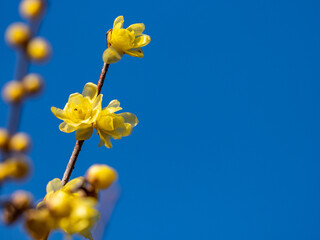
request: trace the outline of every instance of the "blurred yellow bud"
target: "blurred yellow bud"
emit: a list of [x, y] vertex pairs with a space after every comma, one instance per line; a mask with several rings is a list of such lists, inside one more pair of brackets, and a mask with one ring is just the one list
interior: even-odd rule
[[2, 92], [2, 96], [4, 100], [5, 101], [10, 103], [15, 102], [19, 102], [22, 98], [23, 97], [25, 92], [23, 86], [21, 82], [15, 80], [11, 80], [13, 81], [10, 81], [3, 87]]
[[9, 149], [13, 151], [20, 152], [25, 152], [29, 150], [30, 149], [31, 141], [29, 135], [25, 133], [17, 133], [11, 137], [9, 141]]
[[39, 62], [45, 61], [50, 57], [51, 51], [51, 47], [48, 41], [43, 38], [39, 37], [37, 37], [30, 40], [27, 46], [27, 52], [30, 59]]
[[17, 191], [16, 191], [12, 194], [11, 199], [12, 204], [19, 210], [22, 211], [27, 209], [31, 206], [33, 201], [33, 197], [30, 192], [19, 190]]
[[9, 139], [10, 135], [9, 137], [9, 132], [5, 129], [4, 128], [0, 128], [0, 149], [6, 149]]
[[25, 76], [22, 81], [23, 86], [25, 89], [27, 93], [31, 94], [35, 94], [40, 92], [43, 87], [43, 78], [38, 74], [29, 74]]
[[29, 28], [26, 24], [22, 23], [12, 23], [7, 29], [5, 35], [6, 42], [10, 45], [15, 47], [24, 45], [29, 40], [31, 33], [30, 29]]
[[117, 176], [117, 172], [112, 168], [106, 165], [94, 164], [88, 170], [86, 176], [87, 181], [99, 189], [104, 189], [108, 187], [116, 180]]
[[15, 179], [20, 179], [25, 178], [29, 171], [29, 165], [25, 157], [21, 156], [17, 156], [19, 157], [12, 157], [1, 163], [0, 164], [0, 181], [1, 181], [8, 178]]
[[27, 19], [32, 19], [36, 18], [41, 15], [44, 9], [44, 4], [42, 0], [23, 0], [20, 2], [19, 9], [21, 16]]
[[43, 209], [31, 209], [27, 211], [25, 219], [26, 219], [25, 223], [25, 227], [31, 236], [35, 239], [44, 239], [44, 238], [50, 231], [53, 227], [53, 222], [50, 216], [50, 215], [49, 211], [45, 208], [41, 208]]
[[69, 194], [61, 190], [59, 190], [51, 195], [46, 201], [46, 204], [51, 214], [56, 217], [64, 217], [69, 215], [71, 210], [72, 200], [72, 196]]

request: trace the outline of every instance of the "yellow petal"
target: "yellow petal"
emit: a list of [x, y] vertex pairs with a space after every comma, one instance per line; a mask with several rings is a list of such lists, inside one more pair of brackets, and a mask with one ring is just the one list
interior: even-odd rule
[[117, 115], [124, 117], [122, 118], [124, 118], [126, 123], [128, 123], [132, 125], [132, 127], [135, 127], [138, 123], [139, 122], [135, 114], [130, 113], [128, 112], [124, 112], [126, 113], [121, 113]]
[[135, 48], [125, 51], [125, 53], [131, 56], [136, 57], [142, 58], [144, 56], [143, 53], [143, 52], [141, 48]]
[[122, 110], [122, 108], [120, 106], [120, 102], [117, 100], [112, 100], [105, 109], [108, 109], [106, 110], [110, 113], [118, 112], [116, 111]]
[[113, 29], [119, 29], [123, 27], [124, 20], [123, 16], [118, 16], [115, 20], [114, 22]]
[[98, 133], [100, 137], [101, 140], [99, 144], [99, 148], [101, 145], [102, 147], [101, 142], [102, 141], [104, 145], [108, 148], [112, 148], [111, 137], [111, 136], [101, 131], [98, 131]]
[[93, 83], [90, 82], [86, 84], [83, 89], [82, 93], [83, 97], [89, 97], [89, 98], [92, 102], [97, 96], [98, 92], [97, 85]]
[[71, 192], [78, 188], [79, 187], [84, 183], [84, 178], [82, 177], [78, 177], [74, 179], [73, 179], [66, 184], [63, 188], [64, 191], [68, 191]]
[[142, 23], [135, 23], [137, 24], [133, 24], [128, 27], [127, 30], [132, 31], [136, 34], [134, 35], [140, 35], [145, 29], [145, 25]]
[[99, 94], [94, 101], [92, 105], [92, 109], [95, 110], [93, 109], [100, 108], [101, 110], [101, 106], [103, 94]]
[[77, 128], [68, 124], [64, 122], [60, 124], [59, 127], [60, 131], [68, 133], [70, 133], [76, 130]]
[[152, 38], [148, 35], [143, 34], [135, 38], [134, 43], [134, 47], [137, 48], [145, 46], [150, 43], [151, 39]]
[[62, 183], [60, 179], [56, 178], [52, 180], [47, 184], [46, 189], [47, 194], [58, 191], [59, 190], [62, 188]]
[[66, 117], [67, 119], [66, 112], [63, 110], [55, 107], [51, 107], [51, 110], [54, 115], [59, 119], [64, 120]]
[[79, 93], [74, 93], [70, 95], [69, 94], [68, 104], [74, 103], [75, 104], [80, 104], [83, 98], [83, 96]]
[[123, 52], [119, 51], [115, 48], [112, 46], [111, 46], [105, 50], [103, 54], [103, 58], [102, 56], [104, 62], [108, 64], [116, 63], [117, 62], [122, 58], [123, 54]]
[[76, 140], [88, 140], [91, 136], [93, 132], [93, 127], [88, 127], [90, 128], [83, 128], [76, 130], [75, 135]]

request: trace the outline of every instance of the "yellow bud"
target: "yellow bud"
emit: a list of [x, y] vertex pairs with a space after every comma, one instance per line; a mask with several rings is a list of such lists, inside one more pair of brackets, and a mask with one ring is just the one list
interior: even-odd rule
[[117, 176], [117, 175], [116, 171], [112, 168], [106, 165], [94, 164], [96, 165], [92, 165], [88, 170], [86, 176], [86, 180], [87, 178], [88, 182], [95, 186], [96, 188], [100, 189], [104, 189], [108, 187], [116, 180]]
[[27, 19], [33, 19], [38, 17], [39, 16], [40, 16], [44, 9], [44, 5], [43, 1], [39, 0], [23, 0], [20, 2], [19, 9], [21, 16]]
[[50, 231], [53, 227], [54, 223], [51, 217], [49, 211], [45, 208], [43, 208], [38, 210], [36, 209], [31, 209], [27, 211], [25, 218], [25, 227], [31, 236], [35, 239], [44, 239], [44, 238]]
[[13, 151], [20, 152], [25, 152], [30, 149], [31, 141], [29, 135], [28, 135], [25, 133], [17, 133], [10, 138], [9, 143], [9, 149]]
[[15, 47], [24, 45], [28, 40], [30, 38], [31, 32], [29, 28], [26, 24], [22, 23], [12, 23], [7, 29], [5, 34], [5, 38], [8, 44]]
[[0, 164], [0, 181], [7, 178], [20, 179], [24, 178], [28, 173], [29, 171], [29, 165], [26, 159], [22, 156], [17, 156], [19, 157], [12, 157], [1, 163]]
[[24, 89], [22, 84], [21, 83], [21, 82], [15, 80], [11, 80], [13, 81], [10, 81], [3, 87], [2, 92], [2, 96], [4, 100], [4, 101], [12, 103], [13, 102], [19, 102], [22, 98], [24, 95]]
[[44, 61], [48, 59], [51, 53], [51, 47], [47, 40], [44, 39], [39, 37], [37, 37], [30, 40], [27, 46], [27, 51], [28, 55], [32, 60], [42, 62], [40, 61]]
[[28, 192], [20, 190], [14, 192], [11, 197], [11, 201], [14, 206], [19, 210], [21, 211], [29, 208], [31, 205], [33, 201], [33, 199], [32, 195]]
[[61, 190], [56, 192], [47, 200], [46, 199], [46, 204], [51, 214], [56, 217], [64, 217], [69, 215], [71, 211], [72, 198], [69, 194]]
[[22, 83], [24, 87], [27, 92], [27, 93], [31, 94], [35, 94], [39, 92], [40, 92], [43, 87], [43, 78], [38, 74], [28, 74], [23, 78]]
[[0, 149], [6, 149], [9, 139], [9, 133], [6, 129], [2, 128], [0, 128]]

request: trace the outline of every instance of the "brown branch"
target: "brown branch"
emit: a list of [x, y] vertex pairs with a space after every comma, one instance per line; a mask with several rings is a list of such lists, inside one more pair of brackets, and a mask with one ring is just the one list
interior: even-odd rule
[[[76, 143], [72, 153], [62, 179], [62, 184], [65, 185], [69, 180], [76, 163], [77, 159], [82, 147], [84, 140], [77, 140]], [[98, 93], [99, 95], [103, 86], [106, 75], [109, 68], [109, 64], [104, 63], [101, 71], [97, 86], [98, 90]], [[108, 36], [111, 31], [109, 30], [107, 33], [107, 38], [108, 40]], [[109, 44], [107, 39], [107, 45], [109, 48]]]

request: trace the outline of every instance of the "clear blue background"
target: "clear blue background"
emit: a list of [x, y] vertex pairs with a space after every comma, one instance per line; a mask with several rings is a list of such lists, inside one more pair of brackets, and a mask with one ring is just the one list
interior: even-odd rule
[[[80, 92], [86, 82], [97, 82], [102, 65], [101, 55], [105, 48], [105, 33], [112, 26], [115, 16], [125, 15], [125, 26], [138, 22], [146, 23], [146, 33], [152, 36], [151, 44], [144, 48], [145, 57], [141, 59], [125, 56], [122, 61], [111, 66], [103, 90], [105, 107], [111, 99], [118, 99], [125, 111], [135, 112], [140, 121], [130, 137], [115, 142], [112, 149], [98, 148], [98, 136], [85, 143], [72, 177], [83, 175], [90, 165], [97, 162], [109, 164], [118, 170], [122, 192], [104, 239], [118, 239], [161, 240], [165, 239], [236, 240], [320, 239], [320, 107], [320, 2], [316, 0], [223, 0], [101, 1], [70, 0], [51, 2], [40, 33], [50, 41], [54, 50], [50, 63], [43, 66], [32, 66], [31, 70], [43, 74], [46, 80], [46, 89], [41, 98], [28, 101], [23, 111], [21, 130], [31, 133], [34, 145], [31, 154], [34, 164], [34, 175], [25, 183], [9, 183], [3, 190], [6, 194], [18, 188], [28, 189], [39, 199], [44, 196], [46, 183], [53, 178], [61, 177], [75, 142], [73, 134], [65, 134], [58, 130], [59, 121], [50, 111], [51, 106], [63, 107], [70, 93]], [[13, 77], [15, 53], [0, 40], [1, 86]], [[0, 32], [3, 33], [9, 24], [20, 19], [17, 9], [18, 0], [0, 2]], [[22, 230], [1, 228], [1, 239], [23, 239]], [[1, 123], [4, 127], [7, 105], [0, 103]], [[51, 239], [62, 239], [58, 233]]]

